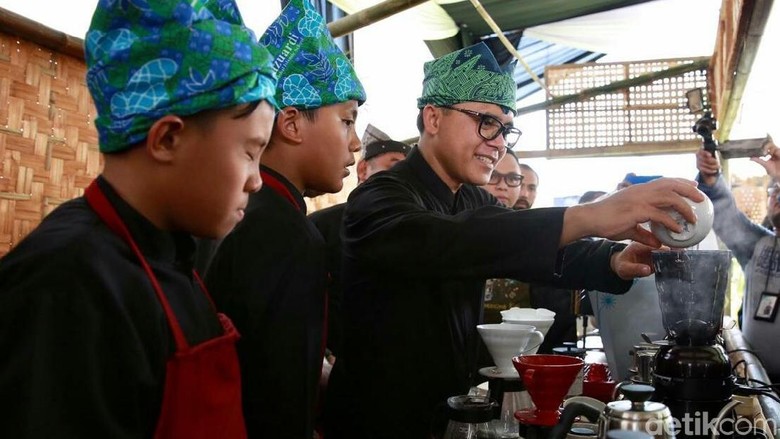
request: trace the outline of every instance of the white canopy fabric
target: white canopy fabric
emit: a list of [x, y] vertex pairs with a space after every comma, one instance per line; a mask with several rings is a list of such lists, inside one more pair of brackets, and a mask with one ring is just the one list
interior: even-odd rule
[[720, 0], [658, 0], [650, 2], [534, 27], [527, 29], [524, 35], [538, 39], [590, 51], [608, 54], [611, 61], [627, 61], [709, 56], [714, 52], [715, 42], [719, 20]]
[[[702, 56], [708, 56], [713, 53], [719, 18], [720, 0], [658, 0], [529, 28], [523, 34], [536, 39], [589, 51], [609, 54], [613, 61], [623, 61]], [[437, 40], [454, 36], [458, 31], [458, 26], [440, 5], [469, 0], [433, 0], [396, 15], [399, 23], [405, 24], [397, 30], [407, 33], [411, 33], [421, 40]], [[350, 14], [379, 3], [382, 0], [331, 0], [331, 2]]]

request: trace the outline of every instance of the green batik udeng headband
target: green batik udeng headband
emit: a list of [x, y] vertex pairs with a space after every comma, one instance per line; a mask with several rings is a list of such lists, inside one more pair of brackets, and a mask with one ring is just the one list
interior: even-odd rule
[[424, 67], [423, 95], [418, 99], [418, 108], [423, 108], [426, 104], [441, 105], [447, 106], [466, 101], [493, 103], [502, 107], [507, 111], [516, 112], [516, 84], [511, 74], [500, 68], [495, 58], [487, 46], [483, 42], [446, 55], [436, 60], [427, 62]]
[[155, 121], [166, 114], [186, 116], [208, 109], [214, 109], [266, 99], [273, 105], [276, 81], [269, 53], [257, 43], [253, 32], [244, 26], [234, 0], [202, 0], [180, 1], [138, 0], [128, 1], [100, 0], [85, 39], [85, 50], [88, 69], [87, 83], [96, 106], [98, 115], [95, 122], [98, 131], [101, 152], [108, 153], [124, 150], [146, 138], [148, 130]]
[[354, 100], [361, 104], [366, 101], [366, 94], [349, 60], [334, 42], [323, 18], [307, 0], [292, 0], [260, 39], [260, 43], [266, 47], [274, 58], [273, 64], [278, 73], [279, 81], [276, 97], [277, 101], [282, 107], [291, 106], [308, 109]]

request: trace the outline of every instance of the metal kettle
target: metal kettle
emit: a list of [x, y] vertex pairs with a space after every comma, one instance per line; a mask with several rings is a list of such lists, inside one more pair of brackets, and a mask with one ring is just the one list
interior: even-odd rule
[[[627, 384], [619, 387], [619, 391], [627, 399], [608, 402], [603, 408], [580, 402], [572, 402], [565, 407], [557, 425], [551, 429], [550, 439], [563, 439], [574, 421], [578, 416], [583, 416], [591, 420], [598, 420], [597, 435], [598, 439], [606, 439], [609, 431], [617, 430], [645, 432], [655, 439], [675, 439], [676, 435], [675, 422], [668, 407], [662, 403], [649, 401], [655, 390], [652, 386], [640, 384]], [[721, 419], [740, 402], [733, 400], [727, 404], [720, 412], [717, 419]], [[712, 438], [717, 438], [716, 432]]]
[[608, 431], [619, 430], [641, 431], [649, 434], [655, 439], [675, 439], [674, 424], [670, 410], [662, 403], [648, 401], [654, 392], [654, 387], [638, 384], [623, 385], [620, 390], [626, 398], [625, 400], [613, 401], [606, 404], [603, 409], [584, 402], [573, 402], [565, 407], [558, 423], [551, 431], [550, 439], [564, 439], [575, 418], [583, 416], [591, 420], [598, 420], [597, 435], [598, 439], [606, 439]]
[[675, 425], [669, 408], [662, 403], [649, 401], [655, 391], [652, 386], [640, 384], [623, 385], [620, 390], [626, 399], [608, 403], [599, 418], [598, 433], [599, 438], [606, 438], [607, 431], [616, 430], [639, 431], [649, 434], [652, 438], [663, 439], [675, 438]]

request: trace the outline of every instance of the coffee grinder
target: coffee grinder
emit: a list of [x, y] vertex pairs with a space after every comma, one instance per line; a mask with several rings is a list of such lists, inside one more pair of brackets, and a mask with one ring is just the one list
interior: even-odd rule
[[719, 336], [723, 318], [725, 294], [728, 285], [731, 256], [730, 251], [712, 251], [675, 250], [671, 251], [653, 251], [652, 255], [663, 323], [670, 344], [660, 346], [655, 358], [652, 382], [656, 390], [655, 399], [664, 403], [682, 426], [677, 438], [709, 438], [712, 432], [707, 430], [707, 424], [718, 416], [731, 400], [735, 382], [730, 363]]

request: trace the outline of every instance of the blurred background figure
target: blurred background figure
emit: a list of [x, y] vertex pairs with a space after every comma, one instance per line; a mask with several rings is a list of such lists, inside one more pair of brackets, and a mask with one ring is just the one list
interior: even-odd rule
[[520, 172], [523, 177], [523, 181], [521, 185], [519, 197], [513, 206], [515, 210], [523, 209], [527, 209], [532, 207], [536, 199], [537, 193], [537, 189], [539, 182], [538, 174], [529, 165], [520, 163]]
[[778, 246], [777, 230], [780, 225], [780, 151], [772, 142], [767, 149], [767, 156], [750, 159], [763, 167], [771, 178], [767, 192], [767, 216], [774, 228], [769, 229], [753, 222], [737, 208], [734, 196], [726, 181], [722, 176], [719, 159], [703, 149], [696, 153], [699, 187], [712, 201], [715, 213], [713, 230], [736, 258], [745, 274], [745, 289], [739, 321], [745, 339], [761, 360], [771, 382], [776, 383], [780, 378], [780, 357], [776, 354], [780, 346], [780, 340], [777, 336], [779, 323], [777, 318], [778, 296], [780, 292], [780, 250]]
[[[486, 283], [484, 293], [483, 323], [499, 323], [503, 320], [500, 311], [515, 307], [526, 308], [530, 307], [530, 299], [529, 284], [511, 279], [488, 279]], [[524, 177], [521, 173], [521, 167], [516, 156], [513, 151], [507, 150], [506, 154], [497, 164], [487, 185], [481, 187], [498, 199], [505, 206], [510, 207], [515, 205], [519, 198]], [[482, 356], [490, 363], [490, 356]]]
[[660, 175], [644, 176], [633, 173], [628, 173], [621, 182], [619, 182], [616, 188], [618, 190], [628, 187], [635, 184], [644, 183], [652, 181], [661, 177]]

